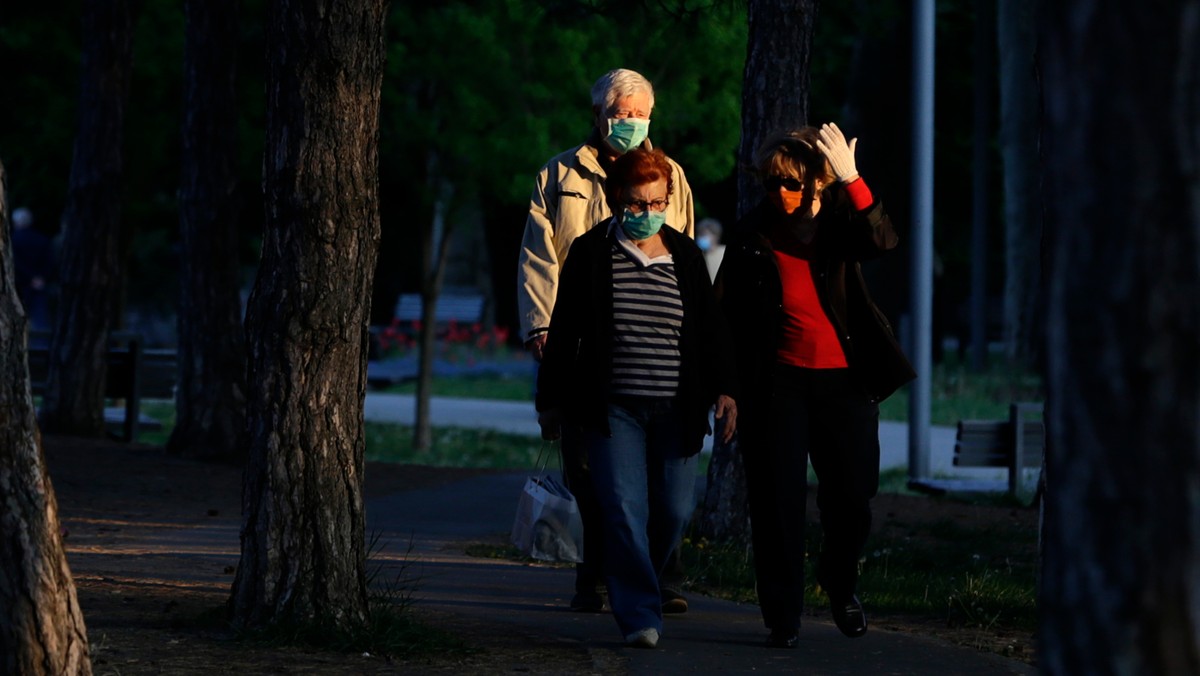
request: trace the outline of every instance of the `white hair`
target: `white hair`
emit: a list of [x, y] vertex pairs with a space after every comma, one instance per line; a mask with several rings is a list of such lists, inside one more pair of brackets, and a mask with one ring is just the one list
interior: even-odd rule
[[596, 81], [591, 90], [592, 104], [602, 112], [606, 114], [612, 111], [619, 99], [644, 92], [648, 95], [650, 110], [654, 108], [654, 92], [652, 84], [643, 75], [628, 69], [618, 68], [608, 72]]

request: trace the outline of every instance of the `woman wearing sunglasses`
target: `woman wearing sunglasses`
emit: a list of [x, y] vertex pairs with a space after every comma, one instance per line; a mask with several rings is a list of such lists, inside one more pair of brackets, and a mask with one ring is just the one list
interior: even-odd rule
[[805, 589], [805, 516], [808, 461], [812, 463], [818, 482], [817, 504], [824, 534], [817, 565], [817, 580], [830, 599], [835, 622], [844, 635], [857, 638], [867, 631], [867, 620], [856, 593], [857, 565], [871, 525], [870, 499], [876, 494], [879, 474], [878, 402], [915, 375], [892, 335], [890, 326], [869, 297], [858, 263], [897, 247], [898, 238], [886, 213], [857, 172], [854, 157], [856, 138], [848, 143], [835, 124], [774, 134], [756, 151], [755, 166], [767, 194], [761, 203], [742, 218], [731, 237], [715, 284], [734, 336], [741, 387], [738, 442], [747, 475], [758, 596], [771, 647], [797, 647]]
[[659, 578], [695, 507], [693, 493], [697, 475], [697, 456], [708, 428], [708, 412], [715, 405], [728, 441], [736, 429], [733, 365], [727, 357], [733, 346], [713, 294], [704, 257], [695, 242], [665, 222], [673, 190], [671, 164], [661, 150], [632, 149], [615, 160], [606, 180], [605, 195], [614, 217], [575, 239], [561, 276], [538, 379], [536, 402], [544, 439], [557, 438], [562, 420], [578, 429], [604, 524], [606, 581], [612, 613], [626, 642], [635, 647], [655, 648], [662, 630], [662, 599]]

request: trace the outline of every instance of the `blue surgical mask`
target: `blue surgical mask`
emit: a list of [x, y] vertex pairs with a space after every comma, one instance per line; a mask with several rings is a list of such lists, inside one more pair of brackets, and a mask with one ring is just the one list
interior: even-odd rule
[[626, 235], [633, 240], [644, 240], [658, 233], [665, 222], [666, 212], [656, 212], [647, 210], [640, 214], [633, 214], [630, 210], [626, 209], [623, 214], [621, 225]]
[[623, 154], [643, 143], [648, 135], [649, 119], [629, 117], [627, 118], [608, 118], [608, 124], [609, 132], [605, 139], [612, 148]]
[[703, 235], [695, 239], [696, 243], [700, 250], [706, 252], [712, 248], [712, 238], [707, 235]]

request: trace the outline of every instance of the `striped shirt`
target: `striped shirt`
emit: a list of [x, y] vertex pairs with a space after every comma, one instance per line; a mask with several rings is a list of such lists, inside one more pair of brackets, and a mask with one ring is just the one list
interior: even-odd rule
[[679, 340], [683, 317], [683, 306], [673, 261], [670, 255], [650, 259], [619, 232], [612, 250], [613, 280], [613, 361], [612, 392], [619, 395], [649, 397], [673, 397], [678, 390], [680, 377], [680, 357]]

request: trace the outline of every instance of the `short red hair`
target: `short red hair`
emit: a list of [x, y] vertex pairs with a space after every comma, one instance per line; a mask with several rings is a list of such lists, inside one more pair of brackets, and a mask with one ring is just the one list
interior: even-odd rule
[[616, 159], [607, 176], [605, 188], [606, 200], [611, 210], [616, 214], [623, 209], [624, 197], [632, 188], [665, 179], [667, 183], [667, 197], [673, 194], [673, 176], [672, 165], [666, 154], [659, 149], [649, 150], [637, 148], [623, 154]]

